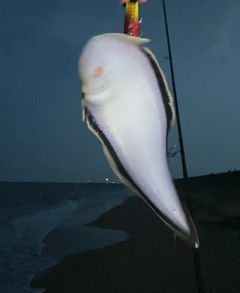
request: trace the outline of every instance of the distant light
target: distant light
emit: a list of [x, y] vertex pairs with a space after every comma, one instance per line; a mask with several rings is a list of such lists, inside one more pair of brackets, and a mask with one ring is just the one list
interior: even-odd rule
[[89, 181], [91, 180], [87, 180], [87, 183], [91, 182]]
[[107, 178], [104, 180], [107, 182], [110, 180]]

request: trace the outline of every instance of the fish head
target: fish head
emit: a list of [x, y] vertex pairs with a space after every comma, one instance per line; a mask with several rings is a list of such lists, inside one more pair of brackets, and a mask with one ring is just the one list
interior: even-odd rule
[[82, 91], [86, 100], [93, 103], [101, 104], [105, 102], [105, 101], [114, 97], [113, 92], [114, 89], [123, 87], [127, 79], [134, 74], [135, 68], [132, 63], [134, 60], [133, 56], [134, 52], [139, 51], [138, 45], [145, 43], [149, 40], [142, 39], [121, 34], [104, 34], [98, 36], [92, 37], [87, 43], [83, 49], [79, 58], [78, 67], [80, 78], [82, 82]]

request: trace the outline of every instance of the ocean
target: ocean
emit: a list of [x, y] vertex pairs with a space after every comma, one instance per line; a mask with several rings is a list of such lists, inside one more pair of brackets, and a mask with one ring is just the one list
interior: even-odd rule
[[[153, 293], [159, 292], [168, 293], [198, 293], [192, 248], [180, 239], [174, 240], [173, 234], [141, 199], [121, 184], [39, 183], [2, 183], [0, 185], [0, 293], [22, 293], [26, 292], [65, 293], [120, 293], [124, 292]], [[188, 190], [192, 200], [192, 210], [200, 241], [200, 262], [206, 293], [236, 293], [240, 291], [240, 172], [227, 172], [229, 173], [190, 178], [188, 182]], [[179, 195], [183, 198], [185, 189], [182, 181], [175, 181]]]
[[[94, 227], [89, 227], [85, 225], [95, 220], [105, 212], [118, 205], [122, 204], [127, 197], [134, 195], [121, 184], [109, 184], [41, 183], [0, 183], [0, 293], [9, 293], [42, 292], [43, 290], [33, 288], [29, 288], [30, 281], [35, 273], [45, 268], [52, 266], [60, 259], [69, 254], [99, 248], [119, 242], [130, 237], [125, 231], [119, 231]], [[49, 240], [48, 247], [49, 245], [48, 254], [53, 257], [44, 256], [44, 240], [48, 235], [51, 239], [51, 233], [55, 233], [53, 241]]]

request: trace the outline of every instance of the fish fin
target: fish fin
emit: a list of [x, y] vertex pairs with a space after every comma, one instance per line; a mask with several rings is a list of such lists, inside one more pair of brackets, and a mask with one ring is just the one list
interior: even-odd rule
[[103, 150], [108, 161], [111, 167], [114, 172], [123, 183], [131, 190], [141, 197], [152, 209], [162, 220], [171, 230], [173, 230], [176, 235], [190, 243], [194, 244], [195, 248], [199, 246], [199, 242], [195, 226], [191, 217], [187, 209], [185, 207], [185, 214], [187, 218], [190, 228], [190, 235], [187, 235], [183, 232], [166, 216], [154, 205], [151, 201], [141, 190], [128, 173], [124, 167], [119, 159], [117, 154], [108, 140], [108, 139], [101, 128], [97, 123], [95, 119], [87, 108], [85, 106], [85, 114], [87, 126], [100, 141], [102, 144]]
[[167, 118], [168, 130], [172, 127], [175, 121], [175, 114], [174, 101], [168, 86], [165, 75], [160, 66], [155, 56], [151, 50], [149, 48], [143, 47], [142, 50], [145, 55], [148, 59], [155, 73], [159, 86], [164, 104]]
[[138, 46], [140, 46], [144, 44], [148, 43], [152, 40], [146, 38], [134, 37], [126, 34], [118, 33], [107, 33], [95, 37], [95, 38], [102, 37], [113, 38], [111, 39], [119, 40], [119, 41], [131, 44]]
[[[187, 220], [189, 224], [190, 229], [192, 237], [192, 242], [194, 242], [194, 247], [195, 249], [199, 249], [200, 247], [200, 243], [198, 235], [194, 222], [190, 213], [186, 205], [187, 204], [182, 204], [183, 209], [185, 213]], [[181, 238], [181, 235], [180, 236]]]
[[90, 131], [103, 143], [102, 139], [101, 138], [101, 132], [102, 132], [98, 125], [97, 124], [95, 120], [88, 110], [86, 106], [84, 109], [84, 117], [87, 125]]
[[174, 232], [175, 237], [179, 236], [181, 239], [194, 246], [194, 248], [199, 248], [200, 246], [199, 240], [195, 225], [189, 212], [186, 206], [182, 204], [182, 207], [186, 216], [190, 229], [190, 234], [188, 235], [182, 231], [166, 216], [157, 208], [156, 207], [141, 191], [137, 193], [149, 206], [165, 224], [168, 227]]
[[98, 138], [102, 145], [104, 153], [110, 166], [119, 179], [131, 190], [137, 194], [140, 195], [141, 192], [131, 178], [122, 165], [115, 152], [102, 130], [99, 126], [94, 118], [86, 107], [85, 107], [84, 111], [87, 125], [90, 131]]
[[116, 161], [113, 155], [110, 151], [108, 147], [102, 142], [102, 144], [103, 150], [109, 164], [114, 172], [124, 185], [126, 186], [135, 193], [138, 194], [139, 194], [139, 192], [129, 179], [125, 176], [124, 175], [122, 171], [121, 173], [121, 168], [119, 168], [119, 165], [117, 165]]

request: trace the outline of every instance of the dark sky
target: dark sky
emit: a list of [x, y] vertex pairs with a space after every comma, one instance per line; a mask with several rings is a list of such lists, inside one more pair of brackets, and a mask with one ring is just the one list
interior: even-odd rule
[[[104, 181], [107, 176], [111, 181], [116, 179], [106, 161], [98, 141], [88, 130], [81, 117], [80, 94], [80, 83], [77, 70], [77, 60], [83, 46], [91, 36], [108, 32], [122, 32], [124, 9], [118, 4], [118, 0], [67, 0], [43, 0], [39, 1], [4, 0], [0, 1], [0, 181], [85, 181], [89, 179], [94, 182]], [[240, 36], [240, 0], [214, 0], [208, 1], [166, 0], [177, 90], [189, 172], [190, 176], [240, 169]], [[143, 19], [142, 30], [143, 36], [152, 39], [150, 47], [156, 55], [170, 84], [169, 61], [164, 57], [168, 55], [165, 34], [161, 0], [149, 0], [147, 4], [142, 4], [140, 8]], [[170, 166], [173, 176], [177, 178], [182, 176], [179, 154], [170, 160]], [[175, 126], [169, 140], [169, 146], [179, 143]]]

